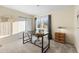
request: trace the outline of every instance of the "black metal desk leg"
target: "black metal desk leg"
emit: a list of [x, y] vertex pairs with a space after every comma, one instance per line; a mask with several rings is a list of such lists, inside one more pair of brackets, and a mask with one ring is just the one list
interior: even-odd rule
[[23, 44], [25, 44], [24, 41], [24, 31], [23, 34]]
[[43, 52], [43, 35], [42, 37], [42, 54]]
[[48, 39], [48, 48], [50, 48], [50, 39]]
[[30, 37], [31, 40], [30, 40], [32, 44], [32, 33], [31, 35], [31, 39]]

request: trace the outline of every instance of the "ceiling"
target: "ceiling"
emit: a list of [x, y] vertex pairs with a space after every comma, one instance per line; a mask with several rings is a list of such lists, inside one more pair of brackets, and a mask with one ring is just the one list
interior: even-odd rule
[[71, 6], [65, 5], [5, 5], [3, 6], [9, 8], [23, 12], [28, 14], [33, 15], [35, 16], [49, 13], [54, 10], [61, 10], [69, 7]]

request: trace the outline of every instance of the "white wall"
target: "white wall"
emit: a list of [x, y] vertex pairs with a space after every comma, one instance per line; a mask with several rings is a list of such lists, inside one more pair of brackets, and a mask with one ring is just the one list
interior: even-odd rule
[[57, 30], [59, 26], [64, 27], [65, 27], [66, 31], [65, 30], [66, 34], [66, 42], [73, 44], [74, 44], [74, 7], [73, 6], [68, 8], [61, 10], [63, 9], [59, 10], [54, 10], [52, 13], [52, 29], [53, 33], [52, 31], [54, 37], [54, 34]]
[[79, 16], [77, 19], [77, 15], [79, 15], [79, 6], [75, 6], [75, 12], [74, 17], [75, 15], [74, 19], [75, 29], [75, 41], [74, 39], [75, 46], [77, 50], [78, 53], [79, 51], [79, 20], [78, 22], [79, 18]]

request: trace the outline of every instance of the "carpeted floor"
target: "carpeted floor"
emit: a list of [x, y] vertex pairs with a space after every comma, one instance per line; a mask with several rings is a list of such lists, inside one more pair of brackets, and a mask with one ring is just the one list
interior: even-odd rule
[[[17, 36], [11, 36], [13, 37], [9, 37], [2, 39], [0, 39], [0, 53], [41, 53], [41, 48], [38, 47], [30, 43], [22, 44], [22, 39], [17, 38]], [[51, 39], [50, 45], [50, 49], [46, 52], [49, 53], [76, 53], [76, 50], [74, 46], [69, 44], [64, 44], [58, 43], [52, 40]]]

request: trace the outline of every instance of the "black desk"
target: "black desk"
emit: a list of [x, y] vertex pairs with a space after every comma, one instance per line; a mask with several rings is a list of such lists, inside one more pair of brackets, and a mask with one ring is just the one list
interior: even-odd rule
[[[31, 34], [31, 36], [28, 40], [24, 40], [25, 36], [24, 38], [24, 31], [23, 33], [23, 44], [24, 44], [28, 42], [29, 42], [35, 45], [36, 46], [40, 47], [41, 48], [41, 52], [44, 53], [50, 48], [50, 39], [48, 37], [48, 43], [44, 48], [44, 36], [48, 35], [48, 33], [43, 34], [45, 33], [39, 33]], [[32, 37], [34, 34], [37, 38], [38, 39], [41, 37], [42, 38], [41, 41], [42, 46], [40, 46], [32, 42]], [[25, 43], [25, 41], [26, 41], [26, 42]]]

